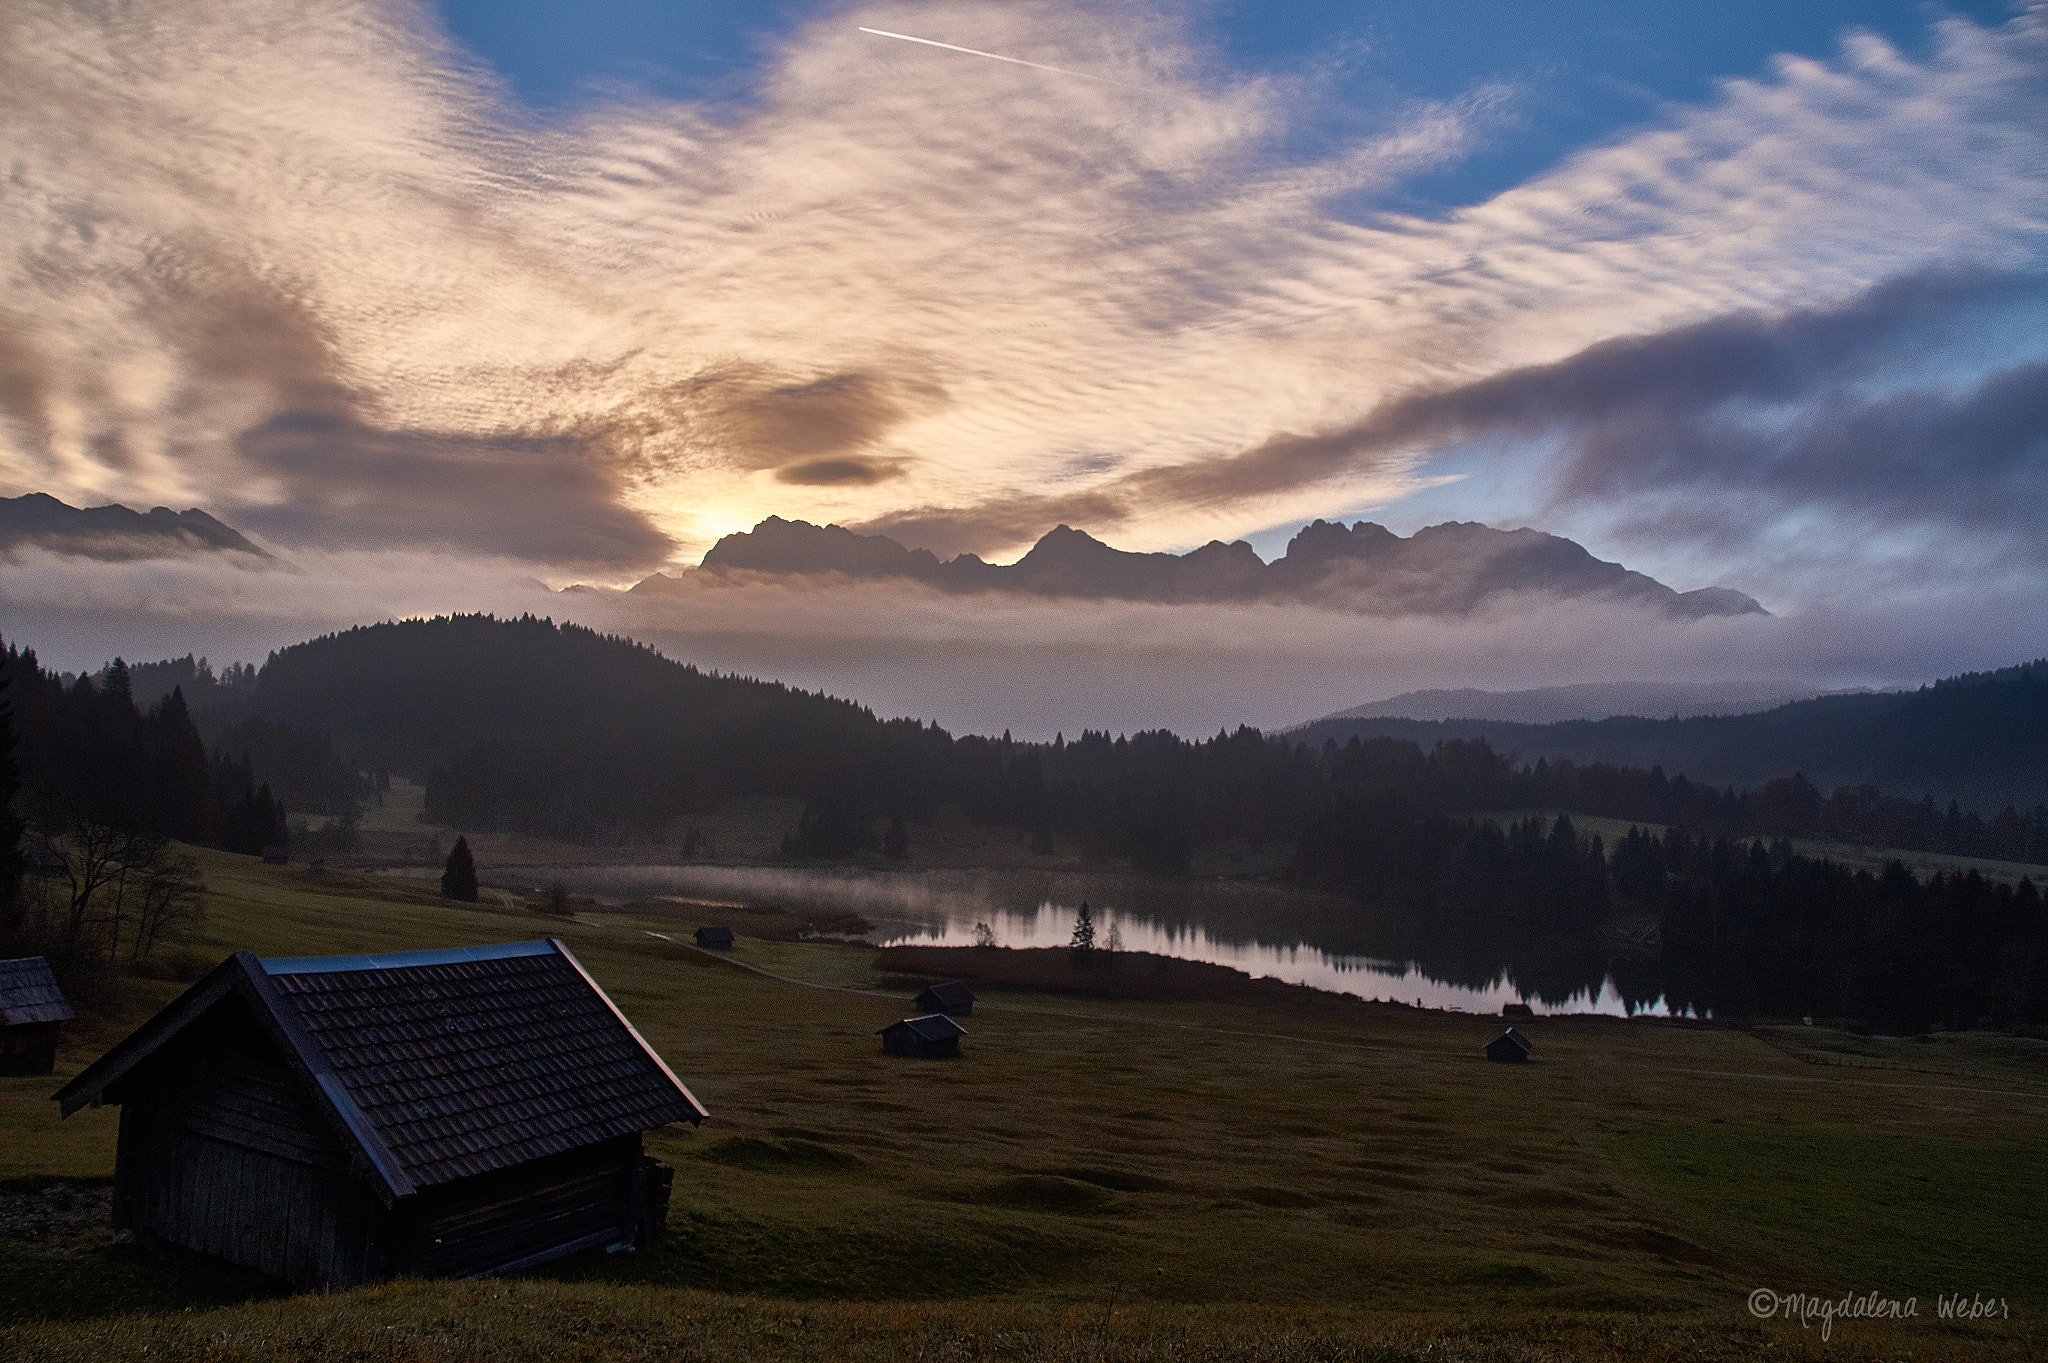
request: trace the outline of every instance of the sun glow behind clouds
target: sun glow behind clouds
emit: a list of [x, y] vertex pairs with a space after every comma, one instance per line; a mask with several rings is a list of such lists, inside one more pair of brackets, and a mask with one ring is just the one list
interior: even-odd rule
[[[1389, 504], [1425, 483], [1426, 441], [1353, 450], [1288, 441], [1353, 427], [1388, 402], [1740, 309], [1824, 303], [1931, 263], [2016, 268], [2037, 251], [2048, 206], [2039, 15], [1990, 31], [1952, 20], [1925, 64], [1859, 37], [1834, 61], [1800, 60], [1443, 222], [1332, 214], [1461, 155], [1490, 130], [1504, 93], [1411, 107], [1311, 164], [1275, 152], [1314, 99], [1312, 83], [1235, 76], [1173, 15], [1115, 3], [864, 4], [839, 10], [786, 34], [740, 107], [648, 102], [589, 109], [573, 126], [537, 129], [516, 120], [419, 12], [397, 0], [182, 0], [93, 17], [57, 0], [25, 0], [0, 17], [0, 98], [17, 190], [0, 199], [8, 314], [0, 342], [0, 479], [76, 501], [197, 502], [286, 544], [382, 544], [519, 558], [618, 582], [770, 514], [889, 528], [943, 552], [1008, 553], [1064, 519], [1137, 549], [1184, 545], [1332, 510]], [[860, 34], [861, 26], [923, 36], [1102, 77], [1088, 81]]]

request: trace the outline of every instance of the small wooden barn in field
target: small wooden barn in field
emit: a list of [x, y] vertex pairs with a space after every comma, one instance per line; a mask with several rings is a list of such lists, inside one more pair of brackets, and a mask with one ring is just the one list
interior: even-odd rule
[[927, 1058], [957, 1057], [959, 1053], [959, 1037], [966, 1035], [965, 1029], [943, 1014], [932, 1014], [902, 1020], [879, 1030], [885, 1051], [890, 1054]]
[[301, 1289], [341, 1288], [396, 1275], [463, 1277], [517, 1270], [589, 1248], [652, 1239], [664, 1224], [672, 1170], [642, 1154], [642, 1132], [675, 1121], [699, 1122], [708, 1114], [557, 938], [523, 943], [379, 955], [264, 959], [239, 951], [57, 1093], [63, 1114], [107, 1102], [122, 1105], [113, 1202], [115, 1227], [147, 1234], [273, 1275]]
[[914, 1000], [914, 1006], [926, 1014], [937, 1013], [952, 1016], [970, 1015], [976, 998], [971, 988], [963, 982], [952, 981], [931, 985], [920, 992]]
[[702, 926], [695, 931], [695, 943], [700, 947], [715, 949], [731, 949], [734, 945], [734, 934], [732, 928], [725, 926]]
[[1512, 1063], [1526, 1062], [1534, 1044], [1511, 1025], [1499, 1036], [1487, 1044], [1485, 1052], [1489, 1061]]
[[75, 1016], [44, 957], [34, 956], [0, 961], [0, 1075], [23, 1076], [49, 1075], [53, 1071], [56, 1047], [62, 1024]]

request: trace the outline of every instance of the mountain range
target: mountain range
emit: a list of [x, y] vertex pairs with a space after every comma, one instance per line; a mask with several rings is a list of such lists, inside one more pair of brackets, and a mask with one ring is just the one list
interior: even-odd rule
[[[723, 536], [705, 555], [699, 572], [728, 580], [743, 574], [840, 576], [868, 580], [910, 580], [952, 592], [1002, 591], [1053, 598], [1110, 599], [1171, 603], [1295, 600], [1371, 614], [1461, 615], [1498, 596], [1528, 591], [1631, 603], [1686, 618], [1767, 613], [1751, 596], [1716, 586], [1681, 593], [1643, 574], [1597, 558], [1570, 540], [1531, 529], [1501, 530], [1472, 522], [1427, 526], [1406, 539], [1371, 521], [1347, 526], [1316, 520], [1291, 539], [1283, 556], [1267, 564], [1245, 541], [1213, 541], [1186, 554], [1126, 552], [1064, 524], [1049, 531], [1016, 563], [998, 566], [969, 553], [947, 560], [879, 535], [770, 516], [750, 531]], [[633, 590], [661, 595], [689, 588], [691, 578], [655, 574]]]
[[[1426, 527], [1405, 538], [1373, 522], [1342, 525], [1317, 519], [1295, 535], [1280, 558], [1266, 563], [1245, 541], [1212, 541], [1185, 554], [1122, 551], [1065, 524], [1048, 531], [1017, 563], [993, 565], [970, 553], [946, 560], [883, 536], [770, 516], [748, 531], [723, 536], [692, 573], [649, 576], [632, 589], [642, 594], [671, 594], [714, 582], [751, 575], [847, 577], [875, 581], [913, 581], [954, 593], [998, 591], [1050, 598], [1109, 599], [1178, 604], [1292, 600], [1367, 614], [1459, 615], [1500, 597], [1526, 592], [1628, 603], [1682, 618], [1769, 613], [1742, 592], [1715, 586], [1681, 593], [1639, 572], [1597, 558], [1572, 540], [1531, 529], [1501, 530], [1477, 523], [1455, 522]], [[28, 545], [63, 554], [115, 561], [224, 552], [271, 558], [261, 547], [203, 510], [156, 507], [144, 514], [118, 504], [78, 509], [42, 492], [0, 499], [0, 554]]]
[[167, 557], [222, 551], [270, 558], [266, 552], [233, 529], [196, 507], [178, 513], [160, 505], [143, 514], [118, 504], [79, 509], [41, 492], [14, 498], [0, 498], [0, 554], [28, 545], [63, 554], [112, 561]]
[[1596, 720], [1615, 716], [1684, 717], [1735, 714], [1762, 711], [1815, 696], [1815, 689], [1786, 682], [1706, 682], [1698, 683], [1591, 683], [1513, 691], [1491, 691], [1472, 688], [1420, 690], [1349, 708], [1324, 717], [1329, 720], [1396, 718], [1429, 721], [1465, 719], [1540, 724], [1577, 720]]

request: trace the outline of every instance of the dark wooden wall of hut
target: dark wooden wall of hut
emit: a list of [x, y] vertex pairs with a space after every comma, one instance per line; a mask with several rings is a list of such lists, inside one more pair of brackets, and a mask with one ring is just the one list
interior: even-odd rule
[[391, 1259], [380, 1234], [383, 1208], [324, 1127], [283, 1062], [252, 1026], [233, 1026], [240, 1004], [226, 1003], [175, 1041], [124, 1089], [114, 1206], [115, 1223], [268, 1274], [303, 1289], [352, 1286], [385, 1275]]
[[402, 1205], [397, 1271], [433, 1276], [465, 1277], [529, 1264], [579, 1250], [636, 1238], [644, 1196], [638, 1189], [642, 1139], [633, 1134], [426, 1190]]
[[52, 1075], [57, 1042], [62, 1024], [58, 1022], [24, 1023], [0, 1028], [0, 1075], [11, 1076]]

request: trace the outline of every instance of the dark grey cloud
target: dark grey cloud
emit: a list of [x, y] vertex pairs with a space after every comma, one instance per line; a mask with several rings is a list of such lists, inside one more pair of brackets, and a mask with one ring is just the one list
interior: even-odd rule
[[237, 450], [252, 468], [283, 482], [287, 495], [280, 502], [239, 512], [239, 521], [279, 543], [337, 548], [432, 548], [599, 569], [646, 569], [664, 562], [674, 547], [645, 517], [619, 504], [619, 486], [601, 438], [468, 437], [430, 431], [380, 430], [348, 416], [296, 411], [275, 417], [240, 437]]
[[[102, 468], [132, 474], [153, 444], [187, 459], [211, 509], [282, 548], [450, 549], [603, 573], [641, 572], [667, 561], [676, 546], [646, 518], [620, 502], [631, 430], [598, 422], [561, 436], [491, 435], [383, 427], [369, 417], [327, 327], [286, 280], [261, 278], [204, 239], [186, 238], [164, 243], [165, 267], [147, 281], [138, 315], [142, 324], [185, 369], [183, 406], [144, 439], [116, 417], [88, 413], [83, 439]], [[0, 314], [0, 410], [45, 461], [53, 462], [61, 424], [50, 397], [52, 362], [31, 326], [10, 327]], [[232, 436], [226, 457], [195, 455], [219, 422], [250, 422]], [[239, 395], [225, 404], [209, 405], [224, 391]]]
[[1130, 521], [1135, 509], [1113, 489], [1052, 496], [1015, 493], [967, 507], [917, 507], [850, 525], [858, 533], [887, 535], [908, 546], [926, 549], [943, 559], [966, 553], [982, 554], [1021, 543], [1033, 543], [1054, 526], [1065, 524], [1101, 533]]
[[[2043, 366], [2024, 363], [1958, 384], [1929, 386], [1924, 374], [1948, 356], [1965, 373], [1979, 337], [2029, 322], [2048, 333], [2048, 278], [2038, 274], [1938, 271], [1890, 280], [1838, 306], [1777, 315], [1733, 314], [1658, 334], [1605, 341], [1557, 363], [1512, 370], [1472, 384], [1402, 396], [1347, 427], [1323, 433], [1279, 435], [1234, 455], [1132, 473], [1076, 496], [996, 499], [971, 507], [925, 507], [859, 526], [947, 554], [1012, 543], [1062, 521], [1098, 532], [1131, 522], [1158, 505], [1216, 509], [1481, 440], [1556, 443], [1549, 514], [1570, 510], [1571, 504], [1714, 495], [1776, 499], [1768, 508], [1748, 507], [1740, 518], [1752, 526], [1817, 509], [1898, 523], [2018, 530], [2034, 519], [2048, 475], [2048, 451], [2042, 444]], [[1701, 530], [1727, 520], [1698, 506]]]
[[881, 447], [888, 434], [907, 419], [942, 408], [948, 400], [942, 387], [912, 372], [884, 372], [881, 368], [835, 372], [812, 378], [793, 378], [766, 365], [734, 363], [716, 367], [675, 386], [670, 396], [677, 424], [687, 428], [694, 444], [722, 464], [750, 471], [771, 471], [776, 482], [794, 486], [866, 487], [903, 476], [910, 461]]
[[1846, 533], [1929, 532], [1967, 539], [1972, 551], [1990, 548], [2034, 567], [2048, 565], [2048, 546], [2040, 539], [2041, 507], [2048, 504], [2048, 362], [2009, 367], [1961, 390], [1914, 390], [1863, 401], [1843, 397], [1817, 404], [1792, 422], [1762, 429], [1717, 410], [1661, 412], [1657, 421], [1610, 421], [1578, 442], [1569, 455], [1559, 496], [1623, 502], [1633, 509], [1623, 528], [1639, 536], [1682, 534], [1735, 550], [1749, 544], [1782, 520], [1823, 510], [1844, 520]]

